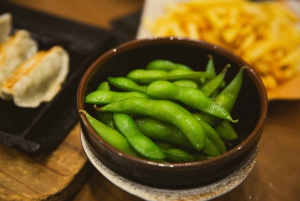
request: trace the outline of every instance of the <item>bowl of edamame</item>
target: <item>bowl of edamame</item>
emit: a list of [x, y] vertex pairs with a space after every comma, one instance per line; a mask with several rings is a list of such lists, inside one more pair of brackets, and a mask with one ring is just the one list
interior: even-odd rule
[[229, 175], [236, 169], [245, 163], [258, 146], [267, 112], [268, 102], [265, 88], [259, 76], [248, 63], [241, 58], [226, 49], [204, 41], [184, 38], [164, 37], [158, 38], [141, 39], [130, 41], [108, 51], [98, 58], [84, 74], [78, 88], [77, 103], [83, 135], [99, 160], [109, 169], [131, 180], [151, 186], [171, 188], [182, 188], [213, 183]]

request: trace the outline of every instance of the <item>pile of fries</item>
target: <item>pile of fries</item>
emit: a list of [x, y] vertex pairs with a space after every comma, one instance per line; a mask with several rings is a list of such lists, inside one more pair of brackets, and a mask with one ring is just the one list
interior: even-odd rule
[[299, 73], [300, 57], [300, 30], [299, 26], [300, 18], [282, 5], [275, 1], [269, 2], [252, 2], [245, 0], [191, 0], [189, 1], [167, 6], [165, 15], [157, 19], [153, 22], [146, 22], [146, 25], [154, 36], [179, 36], [202, 39], [227, 48], [241, 56], [254, 67], [261, 76], [267, 90], [273, 89], [283, 82], [290, 79]]

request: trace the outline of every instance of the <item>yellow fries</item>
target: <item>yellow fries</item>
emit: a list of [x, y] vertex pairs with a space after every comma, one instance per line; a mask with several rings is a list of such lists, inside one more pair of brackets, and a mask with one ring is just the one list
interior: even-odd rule
[[190, 1], [166, 7], [166, 11], [165, 15], [157, 19], [148, 27], [154, 36], [181, 36], [202, 39], [224, 47], [229, 49], [241, 56], [253, 66], [261, 76], [267, 90], [275, 87], [299, 73], [300, 57], [300, 18], [288, 10], [283, 6], [277, 2], [252, 2], [245, 0], [190, 0]]

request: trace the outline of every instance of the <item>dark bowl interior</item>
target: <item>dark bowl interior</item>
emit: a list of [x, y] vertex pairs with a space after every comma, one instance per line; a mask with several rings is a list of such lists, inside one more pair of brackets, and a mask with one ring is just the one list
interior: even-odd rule
[[226, 81], [229, 82], [236, 74], [240, 68], [245, 65], [251, 67], [244, 74], [244, 80], [242, 88], [236, 104], [231, 114], [240, 121], [234, 126], [239, 135], [241, 140], [237, 142], [234, 147], [224, 154], [209, 160], [190, 163], [162, 164], [157, 163], [135, 158], [120, 152], [103, 141], [88, 124], [84, 115], [81, 115], [81, 123], [83, 132], [88, 142], [94, 150], [99, 159], [109, 168], [118, 173], [133, 180], [150, 185], [172, 188], [181, 188], [189, 186], [207, 184], [224, 177], [232, 172], [239, 166], [245, 162], [257, 146], [263, 129], [263, 124], [267, 114], [267, 109], [268, 103], [265, 89], [259, 77], [249, 64], [239, 57], [228, 51], [215, 45], [203, 41], [180, 38], [154, 38], [150, 39], [146, 39], [131, 41], [115, 48], [107, 52], [94, 62], [92, 66], [87, 70], [82, 79], [78, 89], [77, 100], [78, 109], [84, 109], [92, 115], [96, 115], [92, 105], [84, 104], [84, 97], [89, 93], [95, 90], [100, 82], [107, 80], [107, 76], [124, 76], [130, 71], [137, 68], [144, 68], [151, 61], [157, 59], [164, 59], [187, 65], [196, 70], [201, 71], [205, 70], [209, 54], [213, 56], [215, 67], [217, 72], [221, 71], [227, 63], [232, 65], [226, 76]]

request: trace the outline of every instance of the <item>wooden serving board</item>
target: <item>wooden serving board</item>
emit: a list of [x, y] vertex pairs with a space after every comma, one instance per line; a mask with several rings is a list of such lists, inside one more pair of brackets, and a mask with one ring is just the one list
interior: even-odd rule
[[22, 200], [64, 200], [82, 187], [90, 174], [92, 166], [87, 162], [87, 158], [82, 148], [80, 137], [80, 125], [78, 122], [75, 127], [70, 132], [58, 147], [48, 155], [30, 156], [13, 149], [0, 144], [0, 200], [12, 200], [17, 201]]

